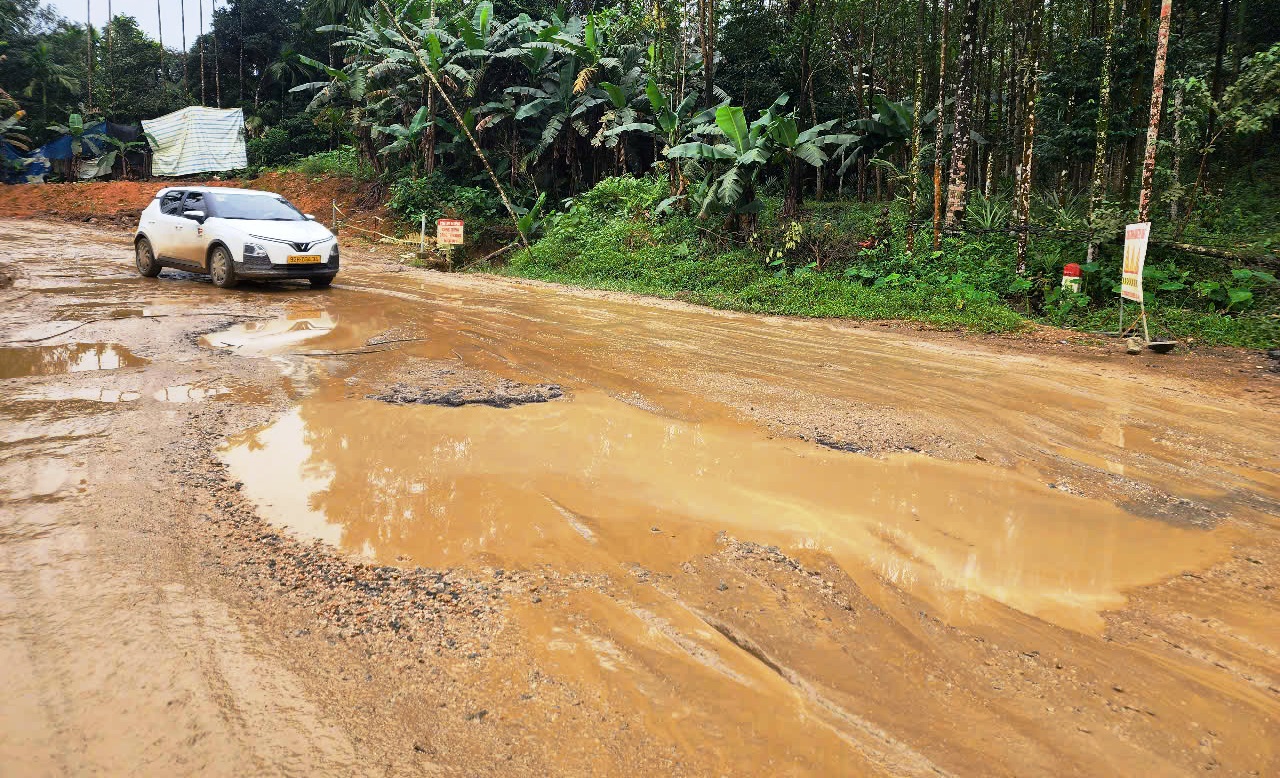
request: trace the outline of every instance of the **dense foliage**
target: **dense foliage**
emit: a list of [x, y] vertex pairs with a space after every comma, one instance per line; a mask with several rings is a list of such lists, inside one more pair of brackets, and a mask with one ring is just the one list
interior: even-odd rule
[[[891, 316], [1010, 326], [1008, 312], [1095, 328], [1114, 313], [1119, 228], [1137, 218], [1141, 193], [1154, 223], [1148, 289], [1157, 319], [1173, 330], [1256, 346], [1275, 342], [1278, 251], [1275, 188], [1280, 76], [1280, 19], [1263, 4], [1173, 0], [1167, 72], [1152, 78], [1161, 18], [1159, 0], [1071, 0], [1045, 5], [1015, 0], [800, 0], [784, 3], [742, 0], [559, 5], [529, 0], [224, 0], [184, 4], [207, 18], [209, 32], [181, 50], [149, 40], [130, 17], [118, 16], [102, 31], [59, 17], [35, 0], [0, 0], [0, 129], [19, 146], [48, 139], [71, 113], [128, 122], [192, 103], [245, 108], [251, 164], [375, 178], [407, 221], [447, 214], [510, 225], [530, 238], [547, 203], [546, 236], [513, 266], [536, 274], [694, 294], [709, 302], [773, 310]], [[649, 236], [677, 230], [688, 257], [670, 262], [638, 248], [617, 213], [574, 223], [597, 202], [639, 186], [645, 197], [634, 227]], [[1060, 266], [1070, 260], [1084, 265], [1084, 293], [1059, 290]], [[1151, 176], [1142, 176], [1151, 129]]]

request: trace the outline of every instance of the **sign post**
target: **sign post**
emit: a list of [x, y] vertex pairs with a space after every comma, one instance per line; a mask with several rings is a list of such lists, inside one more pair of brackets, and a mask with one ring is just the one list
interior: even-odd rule
[[453, 268], [455, 256], [455, 246], [461, 247], [464, 243], [464, 221], [460, 219], [437, 219], [437, 225], [436, 240], [437, 246], [448, 246], [447, 252], [449, 269]]
[[[1139, 302], [1144, 339], [1150, 341], [1147, 324], [1147, 320], [1142, 282], [1143, 270], [1151, 228], [1150, 222], [1126, 225], [1122, 273], [1121, 298]], [[1121, 327], [1123, 335], [1123, 299], [1121, 309]]]
[[437, 245], [462, 245], [464, 242], [464, 221], [459, 219], [437, 219]]

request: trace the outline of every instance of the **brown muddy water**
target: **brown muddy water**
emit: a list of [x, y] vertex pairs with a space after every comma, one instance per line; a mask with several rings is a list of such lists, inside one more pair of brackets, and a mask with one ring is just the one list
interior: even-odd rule
[[589, 391], [565, 400], [510, 409], [391, 406], [374, 400], [345, 399], [337, 388], [328, 386], [265, 428], [233, 438], [224, 457], [269, 520], [387, 564], [404, 557], [433, 568], [472, 565], [525, 568], [546, 564], [573, 571], [604, 572], [628, 562], [671, 573], [685, 560], [712, 551], [721, 531], [755, 543], [827, 553], [856, 578], [873, 575], [908, 591], [962, 621], [982, 597], [1062, 625], [1093, 630], [1101, 625], [1098, 612], [1124, 604], [1124, 591], [1220, 560], [1226, 547], [1213, 533], [1132, 516], [1103, 501], [1070, 495], [1015, 472], [903, 453], [876, 460], [823, 449], [803, 442], [768, 437], [753, 427], [720, 422], [694, 423], [662, 416]]
[[20, 347], [0, 347], [0, 379], [30, 376], [42, 376], [142, 366], [148, 364], [148, 360], [136, 356], [120, 345], [105, 343], [73, 343], [59, 345]]
[[[1124, 605], [1124, 592], [1221, 561], [1229, 544], [1194, 515], [1192, 523], [1144, 517], [1100, 493], [1069, 486], [1075, 467], [1157, 485], [1165, 468], [1189, 465], [1178, 445], [1213, 437], [1153, 426], [1176, 409], [1122, 399], [1126, 388], [1095, 378], [1087, 391], [1031, 368], [1041, 396], [984, 361], [923, 349], [929, 358], [909, 365], [876, 336], [860, 333], [818, 357], [805, 355], [768, 320], [745, 320], [764, 334], [748, 349], [727, 346], [717, 330], [742, 323], [740, 318], [658, 310], [639, 312], [600, 299], [580, 306], [546, 305], [535, 292], [499, 301], [434, 295], [411, 302], [353, 293], [327, 308], [301, 304], [279, 319], [245, 323], [204, 337], [203, 344], [249, 355], [336, 353], [364, 346], [390, 327], [403, 336], [392, 352], [366, 356], [379, 375], [398, 375], [410, 357], [459, 360], [514, 379], [562, 381], [573, 397], [515, 409], [397, 407], [362, 398], [360, 378], [322, 377], [298, 406], [273, 423], [230, 440], [223, 456], [270, 521], [383, 562], [406, 558], [423, 565], [555, 566], [596, 572], [632, 562], [666, 570], [711, 547], [719, 532], [764, 545], [829, 554], [859, 583], [887, 582], [965, 622], [992, 601], [1073, 629], [1098, 630], [1101, 612]], [[954, 462], [908, 452], [866, 457], [774, 435], [671, 378], [685, 360], [715, 360], [723, 370], [754, 377], [795, 366], [802, 355], [821, 367], [810, 376], [828, 390], [836, 379], [860, 399], [894, 393], [930, 408], [964, 390], [966, 406], [986, 401], [986, 424], [1055, 421], [1054, 436], [1031, 458], [994, 468], [982, 456]], [[1243, 488], [1274, 484], [1277, 461], [1273, 452], [1251, 461], [1234, 452], [1210, 478], [1184, 480], [1178, 488], [1218, 505]], [[636, 370], [637, 347], [628, 330], [644, 331], [667, 350]], [[1197, 405], [1177, 421], [1212, 422], [1238, 413], [1217, 403]], [[1220, 442], [1197, 449], [1200, 464], [1212, 464]], [[983, 384], [1001, 382], [994, 396]]]

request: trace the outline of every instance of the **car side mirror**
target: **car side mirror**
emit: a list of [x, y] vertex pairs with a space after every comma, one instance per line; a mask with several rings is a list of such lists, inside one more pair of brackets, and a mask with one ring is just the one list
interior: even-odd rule
[[304, 214], [306, 220], [312, 221], [316, 221], [316, 217], [312, 214]]
[[184, 212], [184, 217], [201, 222], [207, 217], [205, 211], [199, 210], [188, 210]]

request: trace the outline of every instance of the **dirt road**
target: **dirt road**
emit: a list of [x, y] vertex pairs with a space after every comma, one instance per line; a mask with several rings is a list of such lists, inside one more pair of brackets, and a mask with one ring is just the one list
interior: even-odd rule
[[0, 773], [7, 775], [712, 775], [1031, 776], [1280, 775], [1280, 392], [1263, 359], [1241, 354], [1125, 358], [1113, 344], [1060, 344], [1058, 334], [1011, 340], [720, 313], [692, 307], [499, 279], [414, 272], [358, 255], [331, 291], [248, 285], [229, 293], [172, 270], [152, 281], [133, 275], [127, 234], [35, 221], [0, 220], [0, 322], [0, 681]]

